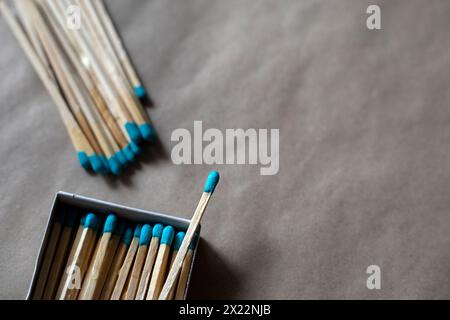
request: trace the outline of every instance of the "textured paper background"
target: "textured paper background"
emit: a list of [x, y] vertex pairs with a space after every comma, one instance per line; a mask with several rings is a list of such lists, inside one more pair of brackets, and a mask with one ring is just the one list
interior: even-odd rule
[[[212, 167], [198, 165], [176, 166], [172, 164], [170, 135], [175, 128], [193, 128], [193, 120], [203, 120], [204, 128], [280, 128], [280, 173], [275, 176], [260, 176], [258, 166], [218, 166], [223, 178], [204, 219], [203, 235], [190, 294], [190, 298], [326, 298], [376, 299], [381, 298], [450, 298], [450, 81], [450, 2], [446, 0], [398, 0], [394, 1], [328, 0], [174, 0], [136, 1], [110, 0], [108, 5], [154, 103], [149, 110], [161, 138], [161, 146], [155, 150], [147, 149], [141, 162], [118, 181], [87, 174], [77, 164], [74, 152], [53, 104], [4, 22], [0, 18], [0, 75], [0, 298], [23, 298], [26, 293], [54, 194], [58, 189], [146, 209], [190, 217], [200, 195], [204, 178]], [[382, 9], [382, 31], [370, 31], [365, 27], [366, 9], [369, 4], [380, 4]], [[382, 290], [370, 292], [366, 287], [366, 268], [373, 263], [382, 268]]]

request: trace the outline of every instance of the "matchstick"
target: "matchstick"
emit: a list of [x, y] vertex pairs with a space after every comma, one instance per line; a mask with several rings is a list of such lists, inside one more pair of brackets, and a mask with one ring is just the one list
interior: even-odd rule
[[104, 1], [98, 0], [94, 0], [93, 3], [106, 31], [120, 61], [127, 75], [129, 80], [133, 87], [135, 95], [140, 99], [146, 98], [146, 93], [145, 89], [141, 83], [137, 74], [126, 51], [122, 41], [103, 2]]
[[88, 158], [95, 153], [94, 152], [86, 137], [75, 120], [57, 86], [50, 77], [40, 58], [36, 53], [20, 25], [15, 18], [9, 7], [5, 4], [4, 0], [0, 0], [0, 10], [14, 35], [17, 39], [34, 68], [56, 105], [74, 147], [77, 152], [78, 159], [82, 167], [88, 169], [92, 166]]
[[139, 244], [139, 240], [142, 226], [138, 224], [135, 228], [134, 234], [126, 256], [122, 266], [119, 271], [118, 277], [111, 296], [111, 300], [120, 300], [129, 275], [130, 270], [134, 260]]
[[163, 228], [163, 224], [156, 224], [153, 228], [152, 237], [143, 269], [142, 271], [136, 296], [136, 300], [145, 300], [146, 295], [151, 275], [156, 257], [158, 251], [160, 239], [162, 234]]
[[[40, 7], [44, 10], [52, 28], [63, 48], [82, 80], [103, 120], [107, 127], [111, 131], [110, 135], [106, 127], [104, 128], [105, 134], [108, 140], [115, 152], [116, 157], [122, 165], [126, 165], [128, 161], [130, 162], [134, 161], [136, 152], [137, 154], [140, 148], [132, 142], [127, 140], [124, 134], [119, 127], [114, 118], [111, 114], [103, 98], [93, 80], [86, 69], [81, 62], [68, 38], [63, 34], [62, 30], [64, 27], [60, 25], [58, 20], [45, 4]], [[111, 133], [114, 139], [110, 138]], [[137, 149], [137, 151], [132, 151]]]
[[[33, 300], [40, 300], [44, 292], [46, 283], [54, 256], [55, 252], [57, 248], [58, 240], [60, 236], [64, 221], [64, 216], [60, 213], [58, 213], [55, 218], [50, 235], [47, 242], [46, 247], [45, 253], [43, 258], [39, 272], [38, 279], [35, 286], [33, 294]], [[0, 2], [0, 6], [4, 3]]]
[[68, 275], [58, 298], [60, 300], [76, 300], [82, 285], [84, 276], [86, 272], [87, 266], [95, 246], [97, 235], [96, 229], [98, 229], [99, 221], [95, 214], [90, 213], [86, 217], [84, 228], [74, 255], [73, 261], [65, 271]]
[[104, 30], [102, 22], [100, 20], [99, 15], [93, 5], [92, 1], [87, 1], [75, 0], [82, 7], [83, 7], [88, 16], [87, 23], [91, 30], [90, 35], [93, 43], [101, 44], [98, 48], [97, 52], [103, 52], [103, 62], [109, 61], [111, 64], [111, 68], [114, 69], [118, 80], [120, 77], [120, 86], [127, 92], [123, 92], [124, 96], [124, 101], [127, 101], [126, 105], [130, 107], [130, 112], [139, 126], [144, 139], [153, 141], [155, 133], [151, 124], [149, 116], [143, 108], [140, 102], [136, 97], [128, 79], [117, 56], [108, 36], [106, 30]]
[[139, 245], [136, 256], [130, 276], [129, 282], [127, 288], [124, 298], [124, 300], [133, 300], [135, 299], [142, 270], [145, 260], [152, 235], [152, 227], [146, 223], [142, 228], [139, 241]]
[[194, 252], [198, 238], [197, 234], [189, 246], [189, 249], [184, 260], [179, 278], [175, 296], [175, 300], [184, 300], [187, 285], [191, 268], [192, 261]]
[[[82, 33], [76, 30], [67, 30], [67, 28], [63, 28], [67, 36], [74, 41], [85, 58], [82, 61], [98, 82], [102, 93], [107, 102], [107, 104], [115, 118], [129, 136], [131, 140], [137, 143], [141, 140], [142, 137], [139, 128], [131, 117], [128, 109], [120, 97], [116, 93], [114, 89], [114, 79], [112, 74], [107, 70], [103, 70], [102, 65], [93, 53], [91, 48]], [[60, 25], [66, 26], [62, 20], [64, 9], [62, 2], [51, 0], [45, 2], [54, 13], [54, 16], [61, 20]]]
[[48, 60], [47, 56], [43, 48], [38, 35], [33, 25], [28, 16], [29, 14], [29, 8], [28, 6], [29, 0], [14, 0], [15, 6], [18, 12], [25, 30], [32, 45], [36, 53], [41, 60], [41, 62], [45, 67], [47, 71], [49, 76], [54, 80], [53, 75]]
[[119, 274], [119, 271], [122, 265], [133, 237], [133, 227], [127, 227], [122, 237], [115, 254], [113, 258], [112, 264], [108, 272], [107, 277], [99, 300], [108, 300], [110, 299]]
[[[150, 141], [155, 139], [155, 132], [150, 122], [149, 116], [143, 109], [140, 103], [134, 95], [124, 74], [119, 63], [114, 60], [114, 55], [111, 56], [104, 46], [100, 45], [102, 42], [102, 38], [100, 34], [103, 29], [100, 23], [98, 27], [95, 25], [96, 17], [95, 13], [90, 15], [89, 12], [95, 10], [89, 6], [89, 2], [76, 1], [80, 6], [84, 8], [84, 12], [88, 14], [88, 19], [85, 20], [88, 26], [88, 28], [79, 29], [84, 36], [84, 40], [89, 39], [89, 43], [96, 48], [91, 52], [97, 54], [98, 60], [104, 68], [110, 78], [113, 85], [124, 103], [135, 123], [138, 125], [141, 135], [144, 139]], [[71, 2], [66, 0], [65, 3], [68, 4]]]
[[[171, 258], [170, 267], [171, 268], [174, 262], [185, 235], [185, 232], [181, 232], [183, 231], [179, 232], [175, 235], [174, 247]], [[175, 284], [169, 294], [168, 300], [173, 300], [175, 295], [176, 287], [176, 286], [178, 279], [175, 282]]]
[[106, 259], [103, 270], [101, 270], [98, 282], [99, 289], [99, 293], [97, 294], [95, 299], [100, 299], [101, 292], [102, 292], [106, 282], [106, 280], [113, 264], [114, 259], [123, 235], [126, 228], [126, 224], [125, 220], [119, 219], [119, 222], [117, 226], [114, 230], [112, 234], [111, 240], [110, 240], [106, 255]]
[[95, 256], [93, 257], [88, 270], [81, 290], [79, 295], [78, 300], [91, 300], [96, 299], [99, 295], [101, 291], [101, 284], [99, 283], [100, 273], [105, 269], [105, 265], [107, 261], [107, 256], [108, 250], [112, 237], [113, 232], [117, 226], [118, 220], [114, 214], [110, 214], [107, 218], [104, 225], [103, 229], [103, 233], [98, 243]]
[[163, 231], [161, 238], [161, 242], [159, 248], [152, 274], [146, 299], [147, 300], [156, 300], [158, 297], [163, 286], [167, 268], [168, 260], [171, 249], [171, 245], [173, 241], [174, 235], [174, 230], [172, 226], [166, 226]]
[[76, 215], [72, 213], [67, 213], [65, 219], [64, 226], [60, 235], [57, 248], [54, 256], [52, 264], [47, 281], [43, 296], [43, 300], [49, 300], [54, 298], [60, 278], [64, 270], [64, 264], [67, 253], [70, 247], [70, 243], [76, 220]]
[[67, 273], [64, 271], [69, 269], [68, 268], [72, 262], [79, 242], [83, 231], [86, 217], [86, 215], [83, 215], [80, 220], [80, 222], [78, 226], [76, 234], [72, 243], [70, 244], [71, 248], [65, 266], [63, 270], [62, 276], [59, 282], [59, 286], [57, 292], [55, 296], [59, 297], [61, 293], [63, 288], [63, 284], [64, 284], [67, 278]]
[[[102, 166], [98, 168], [93, 165], [94, 171], [106, 173], [110, 171], [116, 175], [120, 174], [122, 170], [122, 166], [115, 156], [110, 144], [106, 138], [104, 129], [99, 120], [100, 118], [96, 108], [93, 108], [89, 105], [93, 102], [88, 100], [79, 83], [69, 75], [72, 73], [67, 64], [57, 44], [39, 11], [33, 2], [29, 2], [29, 6], [32, 7], [32, 14], [37, 27], [38, 33], [46, 51], [51, 61], [51, 64], [61, 85], [74, 114], [81, 125], [96, 153], [101, 154]], [[93, 163], [97, 163], [97, 159], [93, 159]]]
[[212, 171], [209, 175], [206, 182], [203, 193], [201, 197], [183, 241], [182, 244], [168, 275], [163, 288], [159, 296], [159, 300], [167, 300], [170, 292], [175, 285], [178, 275], [181, 270], [183, 262], [188, 250], [189, 245], [191, 242], [200, 223], [202, 217], [219, 180], [219, 173], [216, 171]]

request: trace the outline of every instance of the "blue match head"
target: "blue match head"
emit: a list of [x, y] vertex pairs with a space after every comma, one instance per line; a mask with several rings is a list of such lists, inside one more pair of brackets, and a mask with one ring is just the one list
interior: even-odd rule
[[100, 157], [97, 155], [95, 154], [91, 156], [90, 155], [89, 159], [92, 169], [95, 173], [98, 173], [104, 170], [104, 166], [102, 161]]
[[80, 164], [83, 168], [87, 170], [91, 168], [91, 167], [90, 163], [89, 158], [85, 152], [78, 152], [77, 154]]
[[197, 243], [199, 239], [199, 238], [198, 234], [195, 234], [195, 235], [191, 242], [189, 246], [189, 250], [193, 251], [194, 250], [195, 250]]
[[84, 226], [85, 228], [96, 229], [98, 223], [98, 219], [96, 215], [92, 213], [89, 213], [86, 217]]
[[139, 245], [141, 246], [145, 245], [149, 245], [150, 241], [152, 237], [152, 227], [148, 224], [146, 224], [142, 227], [139, 241]]
[[125, 231], [123, 236], [122, 238], [122, 242], [127, 246], [129, 246], [131, 242], [133, 237], [134, 231], [132, 227], [128, 227]]
[[122, 172], [122, 167], [120, 163], [115, 156], [113, 156], [108, 159], [108, 161], [109, 167], [112, 173], [117, 176], [121, 174]]
[[204, 191], [204, 192], [209, 193], [213, 193], [219, 180], [220, 176], [218, 172], [216, 171], [212, 171], [208, 176], [208, 177], [205, 184]]
[[103, 231], [103, 233], [112, 233], [116, 227], [118, 221], [117, 217], [113, 214], [109, 214], [104, 224]]
[[171, 226], [166, 226], [163, 231], [162, 233], [161, 240], [161, 244], [167, 244], [165, 245], [171, 246], [172, 243], [174, 238], [175, 232], [173, 227]]
[[146, 91], [144, 87], [142, 86], [135, 86], [134, 89], [135, 96], [140, 99], [142, 99], [146, 97]]
[[153, 228], [153, 232], [152, 237], [161, 238], [162, 233], [164, 228], [162, 224], [155, 224]]
[[125, 124], [125, 128], [131, 140], [137, 143], [140, 141], [141, 141], [142, 137], [138, 127], [135, 122], [128, 122]]
[[142, 225], [138, 224], [135, 228], [133, 237], [138, 238], [139, 238], [141, 233]]
[[128, 163], [127, 157], [126, 156], [122, 150], [119, 150], [115, 155], [116, 159], [118, 160], [122, 167], [125, 167]]
[[155, 139], [156, 134], [154, 128], [149, 124], [146, 123], [139, 126], [140, 131], [143, 138], [148, 141], [154, 141]]
[[128, 145], [122, 150], [126, 157], [129, 162], [133, 162], [135, 159], [135, 155], [132, 150], [130, 146], [131, 145]]
[[174, 250], [178, 251], [179, 249], [180, 248], [185, 236], [185, 232], [178, 232], [175, 237], [174, 246]]
[[141, 148], [134, 142], [132, 140], [129, 145], [130, 148], [133, 153], [137, 155], [140, 155], [142, 152]]

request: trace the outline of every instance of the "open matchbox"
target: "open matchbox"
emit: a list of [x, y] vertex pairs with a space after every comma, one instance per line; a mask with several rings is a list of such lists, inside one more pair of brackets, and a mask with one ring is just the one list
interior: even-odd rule
[[[33, 295], [33, 291], [35, 287], [47, 244], [49, 240], [51, 231], [55, 218], [57, 212], [68, 212], [69, 208], [73, 212], [78, 213], [81, 219], [81, 214], [94, 213], [105, 218], [109, 213], [115, 213], [118, 217], [131, 222], [145, 224], [145, 223], [152, 224], [160, 223], [164, 225], [171, 225], [178, 231], [187, 231], [190, 221], [186, 219], [159, 213], [133, 208], [117, 204], [60, 191], [56, 195], [52, 207], [44, 236], [40, 247], [31, 282], [26, 299], [31, 300]], [[186, 299], [198, 245], [197, 241], [190, 269], [186, 290], [184, 294], [184, 299]], [[200, 241], [200, 226], [197, 232]]]

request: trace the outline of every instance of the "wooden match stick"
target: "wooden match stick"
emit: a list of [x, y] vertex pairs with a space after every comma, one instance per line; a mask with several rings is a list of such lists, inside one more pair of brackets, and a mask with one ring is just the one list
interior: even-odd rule
[[114, 214], [110, 214], [107, 218], [104, 225], [103, 229], [103, 233], [98, 243], [95, 255], [92, 259], [84, 281], [83, 280], [83, 285], [79, 295], [78, 300], [91, 300], [96, 299], [99, 295], [101, 291], [99, 280], [101, 271], [105, 269], [105, 265], [107, 261], [107, 257], [108, 249], [111, 245], [112, 234], [115, 229], [117, 225], [118, 219]]
[[72, 263], [65, 271], [68, 275], [66, 279], [60, 294], [56, 299], [63, 300], [76, 300], [82, 285], [84, 276], [87, 270], [87, 265], [90, 259], [93, 249], [94, 251], [97, 235], [96, 230], [99, 224], [98, 218], [94, 214], [90, 213], [86, 217], [84, 228], [77, 246]]
[[[38, 279], [35, 286], [33, 294], [33, 300], [40, 300], [44, 292], [46, 283], [54, 256], [55, 252], [57, 248], [58, 240], [60, 236], [64, 221], [64, 216], [60, 213], [58, 213], [55, 218], [49, 238], [46, 244], [46, 248], [39, 272]], [[0, 2], [0, 6], [4, 3]]]
[[100, 300], [108, 300], [110, 299], [119, 274], [119, 271], [122, 265], [133, 237], [133, 227], [127, 227], [122, 237], [112, 261], [112, 264], [109, 271], [108, 270], [107, 278], [101, 293]]
[[[94, 8], [90, 6], [90, 2], [85, 2], [77, 0], [76, 2], [84, 9], [84, 12], [88, 14], [88, 19], [86, 19], [88, 27], [81, 29], [86, 39], [89, 39], [91, 44], [96, 47], [95, 53], [97, 53], [100, 62], [110, 78], [112, 83], [125, 105], [134, 121], [139, 127], [141, 135], [144, 139], [150, 141], [155, 139], [155, 132], [150, 122], [149, 115], [144, 111], [142, 106], [133, 93], [133, 90], [127, 80], [119, 62], [114, 59], [115, 58], [114, 51], [112, 56], [107, 49], [107, 46], [101, 45], [102, 42], [107, 42], [109, 41], [106, 34], [102, 37], [101, 31], [103, 31], [102, 24], [98, 21]], [[65, 1], [66, 5], [70, 3], [69, 1]], [[95, 22], [98, 22], [96, 26]]]
[[53, 73], [49, 64], [48, 59], [40, 41], [39, 37], [28, 16], [29, 14], [29, 10], [28, 6], [29, 0], [14, 0], [15, 7], [16, 7], [21, 18], [22, 23], [30, 41], [33, 46], [36, 53], [40, 58], [43, 65], [46, 69], [48, 73], [49, 77], [51, 77], [54, 81]]
[[179, 278], [175, 296], [175, 300], [184, 300], [187, 285], [191, 268], [192, 261], [194, 252], [198, 238], [198, 236], [195, 236], [193, 240], [189, 246], [189, 249], [184, 260]]
[[54, 101], [73, 144], [78, 156], [81, 165], [86, 169], [92, 167], [88, 158], [94, 154], [94, 152], [86, 137], [75, 120], [57, 86], [50, 77], [45, 67], [42, 63], [41, 60], [34, 50], [25, 33], [9, 8], [4, 2], [4, 0], [0, 0], [0, 10], [5, 18], [6, 21], [34, 68], [50, 95]]
[[70, 73], [66, 66], [54, 40], [38, 9], [33, 1], [28, 1], [27, 3], [28, 11], [30, 18], [34, 24], [39, 38], [55, 72], [55, 73], [67, 99], [74, 115], [84, 132], [94, 150], [97, 154], [101, 153], [97, 140], [96, 140], [87, 120], [78, 102], [77, 95], [73, 88], [74, 81], [72, 77], [68, 76]]
[[65, 218], [64, 226], [61, 233], [58, 243], [58, 246], [55, 253], [52, 264], [47, 281], [43, 296], [43, 300], [49, 300], [54, 298], [60, 278], [64, 270], [64, 264], [67, 253], [70, 247], [70, 243], [76, 220], [76, 215], [72, 213], [68, 213]]
[[126, 227], [126, 223], [125, 220], [120, 220], [117, 226], [113, 232], [107, 251], [106, 256], [106, 261], [102, 270], [101, 269], [99, 280], [98, 279], [99, 292], [94, 299], [100, 299], [101, 293], [102, 292], [106, 282], [106, 280], [113, 264], [114, 259]]
[[68, 256], [65, 266], [63, 270], [62, 276], [59, 282], [59, 286], [57, 292], [55, 296], [59, 297], [61, 293], [63, 288], [63, 284], [64, 284], [67, 278], [67, 273], [64, 271], [68, 269], [68, 268], [72, 262], [79, 242], [83, 231], [86, 217], [86, 215], [83, 215], [80, 220], [79, 226], [78, 226], [76, 234], [72, 243], [71, 244], [71, 249]]
[[179, 251], [171, 268], [166, 281], [160, 295], [159, 296], [159, 300], [167, 300], [170, 292], [175, 284], [178, 275], [181, 270], [183, 262], [188, 250], [189, 245], [192, 241], [196, 231], [199, 226], [202, 217], [219, 180], [219, 173], [216, 171], [212, 171], [209, 175], [206, 182], [203, 193], [201, 197], [198, 205], [196, 209]]
[[153, 269], [146, 300], [156, 300], [158, 297], [163, 286], [167, 268], [171, 247], [174, 237], [174, 230], [172, 226], [166, 226], [163, 231], [157, 256]]
[[62, 30], [64, 27], [59, 24], [59, 22], [46, 5], [42, 5], [41, 7], [44, 11], [52, 28], [63, 48], [82, 80], [103, 120], [101, 124], [105, 123], [108, 128], [104, 127], [105, 135], [114, 151], [116, 156], [123, 166], [128, 161], [134, 161], [135, 157], [134, 148], [140, 148], [137, 146], [130, 147], [130, 141], [127, 141], [126, 137], [119, 127], [107, 106], [105, 101], [87, 70], [82, 64], [78, 56], [67, 37], [63, 34]]
[[[179, 249], [185, 236], [185, 232], [181, 232], [183, 231], [176, 233], [174, 244], [174, 247], [171, 258], [170, 267], [171, 268], [174, 262], [177, 255]], [[178, 278], [175, 282], [175, 284], [169, 294], [168, 300], [173, 300], [175, 295], [176, 289], [176, 285], [178, 281]]]
[[[99, 62], [98, 58], [94, 55], [90, 46], [82, 33], [76, 30], [67, 30], [67, 28], [63, 28], [67, 36], [75, 42], [76, 46], [80, 51], [84, 57], [82, 61], [87, 69], [92, 71], [92, 76], [97, 80], [107, 104], [115, 118], [128, 135], [132, 141], [139, 142], [142, 136], [138, 126], [132, 118], [129, 113], [128, 107], [124, 105], [121, 96], [116, 94], [114, 81], [110, 72], [103, 70], [103, 65]], [[45, 2], [54, 13], [54, 16], [62, 20], [62, 17], [65, 11], [61, 1], [53, 1], [49, 0]], [[64, 22], [61, 20], [60, 24], [65, 26]]]
[[104, 1], [98, 0], [94, 0], [93, 3], [107, 33], [109, 38], [122, 65], [127, 75], [129, 80], [133, 87], [135, 95], [140, 99], [144, 98], [146, 95], [145, 89], [141, 83], [137, 74], [126, 51], [122, 41], [103, 2]]
[[158, 252], [159, 244], [163, 229], [163, 224], [156, 224], [153, 228], [152, 237], [143, 269], [142, 271], [136, 296], [136, 300], [145, 300], [146, 295], [149, 283], [157, 253]]
[[134, 234], [126, 256], [122, 266], [119, 271], [118, 277], [111, 296], [111, 300], [120, 300], [129, 275], [139, 244], [139, 240], [142, 226], [138, 224], [135, 228]]
[[120, 80], [121, 85], [128, 93], [124, 93], [124, 101], [128, 101], [125, 105], [131, 106], [130, 111], [136, 121], [140, 126], [141, 133], [146, 140], [150, 140], [154, 139], [154, 133], [149, 116], [148, 115], [135, 95], [136, 89], [133, 89], [126, 75], [120, 60], [117, 56], [106, 30], [104, 30], [103, 24], [100, 20], [99, 14], [95, 8], [92, 1], [87, 1], [75, 0], [82, 7], [83, 7], [88, 16], [88, 24], [91, 30], [90, 34], [94, 38], [93, 42], [102, 45], [98, 47], [98, 51], [103, 51], [103, 61], [109, 60], [112, 65], [113, 66], [117, 76]]
[[[31, 1], [29, 4], [33, 8], [32, 12], [34, 20], [37, 26], [38, 33], [46, 51], [51, 61], [52, 66], [68, 100], [74, 114], [88, 137], [96, 152], [101, 155], [102, 162], [103, 166], [97, 168], [93, 166], [94, 172], [108, 172], [109, 170], [116, 175], [120, 174], [122, 170], [122, 166], [116, 157], [108, 140], [105, 136], [105, 129], [102, 124], [97, 109], [92, 107], [92, 101], [88, 99], [80, 83], [70, 76], [72, 70], [70, 70], [61, 51], [39, 11]], [[106, 155], [106, 160], [102, 157]]]
[[124, 300], [133, 300], [135, 299], [142, 270], [145, 260], [152, 235], [152, 227], [146, 223], [142, 228], [139, 241], [139, 245], [136, 256], [130, 276], [129, 282], [127, 288], [124, 298]]

